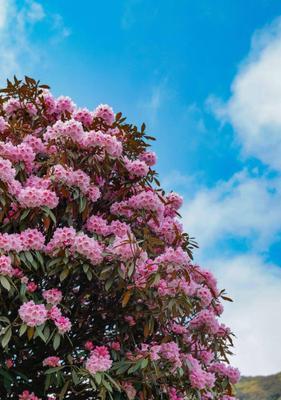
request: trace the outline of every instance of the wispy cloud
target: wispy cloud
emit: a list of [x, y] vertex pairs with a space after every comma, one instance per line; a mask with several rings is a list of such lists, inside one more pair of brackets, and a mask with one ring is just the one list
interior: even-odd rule
[[280, 311], [281, 307], [281, 268], [275, 265], [265, 261], [262, 257], [254, 254], [245, 254], [233, 258], [225, 257], [206, 261], [206, 265], [210, 267], [215, 273], [218, 278], [220, 287], [225, 287], [229, 295], [234, 299], [234, 303], [229, 303], [225, 304], [225, 311], [223, 315], [224, 322], [232, 328], [236, 335], [235, 344], [235, 354], [232, 359], [232, 363], [241, 369], [241, 372], [245, 375], [265, 375], [275, 373], [280, 371], [281, 359], [279, 348], [281, 325]]
[[273, 178], [269, 179], [266, 175], [262, 176], [254, 172], [249, 172], [246, 169], [237, 173], [227, 181], [218, 182], [217, 185], [211, 188], [202, 188], [195, 192], [194, 198], [190, 200], [183, 211], [183, 220], [188, 231], [197, 238], [203, 250], [207, 250], [216, 247], [217, 243], [222, 240], [233, 239], [243, 239], [248, 245], [253, 250], [265, 251], [274, 242], [280, 238], [281, 228], [281, 182], [279, 178]]
[[243, 150], [244, 155], [256, 157], [264, 163], [274, 169], [281, 170], [281, 115], [280, 111], [281, 103], [281, 16], [270, 25], [259, 31], [253, 36], [251, 50], [248, 56], [243, 62], [232, 84], [230, 97], [225, 103], [211, 95], [208, 102], [219, 120], [231, 123], [236, 133]]
[[[8, 76], [9, 78], [15, 74], [20, 76], [24, 74], [28, 71], [41, 60], [41, 51], [34, 43], [32, 39], [32, 35], [37, 24], [42, 23], [50, 34], [50, 41], [53, 37], [64, 36], [64, 27], [61, 21], [59, 25], [54, 20], [54, 16], [48, 14], [41, 3], [33, 0], [26, 0], [20, 3], [14, 0], [0, 0], [0, 51], [1, 55], [0, 62], [0, 75], [2, 83]], [[46, 49], [47, 43], [44, 44]]]
[[41, 21], [46, 15], [43, 7], [40, 3], [33, 1], [34, 2], [30, 2], [29, 10], [27, 12], [27, 17], [29, 20], [30, 21], [34, 22]]
[[150, 89], [150, 93], [148, 93], [146, 98], [139, 103], [139, 107], [142, 111], [142, 115], [146, 116], [146, 119], [151, 126], [155, 125], [157, 121], [158, 117], [158, 112], [165, 102], [170, 96], [168, 85], [168, 78], [164, 77], [156, 84], [152, 86], [152, 89]]
[[6, 23], [7, 17], [9, 6], [9, 1], [7, 0], [0, 0], [0, 29], [3, 29], [5, 27]]
[[[243, 374], [266, 374], [279, 372], [281, 363], [280, 352], [276, 351], [279, 347], [279, 335], [281, 328], [280, 310], [281, 304], [281, 266], [270, 264], [264, 257], [269, 254], [270, 245], [280, 240], [281, 232], [281, 156], [281, 73], [281, 17], [253, 35], [250, 53], [241, 64], [233, 80], [229, 99], [222, 100], [213, 95], [209, 97], [207, 103], [218, 120], [223, 124], [228, 123], [232, 126], [235, 138], [240, 144], [245, 163], [244, 169], [235, 173], [230, 179], [219, 181], [212, 187], [195, 187], [194, 194], [183, 210], [183, 218], [186, 230], [197, 239], [200, 245], [199, 258], [204, 264], [214, 270], [222, 286], [226, 288], [236, 302], [227, 306], [224, 319], [233, 329], [237, 336], [235, 362], [241, 369]], [[265, 166], [254, 169], [249, 167], [248, 159], [253, 157]], [[229, 245], [231, 239], [243, 244], [243, 247]]]

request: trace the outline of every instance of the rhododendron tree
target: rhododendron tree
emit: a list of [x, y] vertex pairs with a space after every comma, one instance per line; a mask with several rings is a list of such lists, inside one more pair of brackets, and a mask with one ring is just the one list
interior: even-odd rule
[[0, 398], [28, 400], [49, 399], [139, 399], [162, 400], [207, 399], [234, 400], [232, 386], [239, 378], [239, 372], [228, 363], [233, 333], [218, 320], [223, 310], [222, 300], [230, 300], [217, 286], [214, 275], [192, 262], [192, 251], [196, 244], [182, 229], [179, 212], [183, 199], [174, 192], [166, 193], [161, 188], [155, 171], [156, 155], [149, 148], [152, 137], [147, 136], [144, 124], [140, 129], [126, 122], [121, 113], [115, 114], [108, 105], [100, 105], [94, 111], [78, 108], [69, 97], [53, 97], [48, 87], [30, 78], [20, 81], [15, 78], [1, 91], [0, 110], [0, 342]]

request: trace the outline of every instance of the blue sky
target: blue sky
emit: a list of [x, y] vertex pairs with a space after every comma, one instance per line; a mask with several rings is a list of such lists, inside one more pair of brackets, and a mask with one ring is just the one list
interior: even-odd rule
[[161, 180], [167, 189], [175, 189], [186, 197], [182, 215], [186, 230], [196, 237], [201, 246], [195, 258], [217, 274], [220, 283], [236, 301], [226, 307], [225, 320], [237, 334], [235, 364], [246, 374], [270, 374], [281, 370], [281, 352], [275, 351], [279, 346], [281, 291], [280, 245], [281, 223], [281, 113], [281, 3], [275, 0], [177, 0], [110, 0], [106, 2], [85, 0], [78, 5], [74, 0], [64, 1], [0, 0], [0, 75], [3, 79], [16, 73], [19, 77], [26, 74], [51, 85], [54, 93], [69, 95], [81, 106], [93, 108], [100, 103], [109, 103], [116, 111], [121, 111], [134, 123], [146, 122], [149, 133], [158, 138], [154, 148], [159, 155], [158, 168]]

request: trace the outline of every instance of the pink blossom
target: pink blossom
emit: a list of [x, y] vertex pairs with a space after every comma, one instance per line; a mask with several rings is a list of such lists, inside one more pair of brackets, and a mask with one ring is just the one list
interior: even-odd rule
[[102, 217], [97, 215], [93, 215], [88, 219], [86, 224], [87, 228], [90, 232], [93, 232], [99, 235], [105, 236], [107, 235], [109, 231], [109, 227], [107, 221], [107, 220]]
[[88, 340], [85, 344], [85, 349], [89, 351], [93, 350], [94, 349], [94, 345], [92, 341]]
[[111, 346], [112, 349], [116, 351], [120, 351], [121, 347], [120, 342], [116, 341], [114, 342], [112, 342], [110, 346]]
[[7, 368], [9, 369], [13, 367], [14, 365], [14, 364], [13, 360], [9, 358], [9, 360], [8, 358], [5, 362]]
[[94, 116], [92, 111], [91, 113], [88, 109], [84, 108], [80, 108], [73, 113], [73, 116], [75, 120], [81, 122], [84, 126], [88, 127], [92, 124]]
[[49, 357], [48, 357], [44, 359], [42, 365], [43, 363], [43, 366], [55, 367], [59, 366], [61, 361], [59, 357], [55, 356], [51, 356]]
[[47, 319], [47, 311], [44, 305], [42, 304], [35, 304], [33, 300], [32, 300], [23, 304], [19, 309], [19, 313], [20, 317], [22, 320], [26, 325], [31, 327], [38, 326], [44, 323]]
[[125, 166], [129, 173], [131, 177], [142, 177], [146, 176], [149, 170], [149, 169], [146, 163], [140, 160], [136, 160], [132, 161], [126, 158], [125, 157], [124, 162]]
[[24, 390], [20, 396], [19, 394], [19, 400], [42, 400], [38, 398], [34, 393], [35, 392], [30, 393], [28, 390]]
[[2, 255], [1, 257], [0, 255], [0, 275], [5, 275], [11, 277], [14, 275], [14, 270], [11, 264], [11, 260], [9, 256]]
[[157, 163], [157, 158], [156, 153], [151, 151], [146, 151], [148, 152], [143, 152], [139, 157], [140, 160], [145, 162], [148, 166], [152, 166]]
[[50, 304], [55, 305], [61, 302], [62, 298], [62, 292], [58, 289], [54, 288], [52, 289], [46, 290], [42, 292], [43, 298]]
[[61, 96], [57, 98], [56, 103], [56, 112], [58, 113], [62, 113], [66, 112], [71, 113], [75, 110], [76, 106], [70, 98], [70, 97], [65, 96]]
[[48, 318], [54, 321], [58, 320], [58, 319], [63, 316], [62, 315], [61, 310], [56, 306], [52, 306], [48, 311]]
[[105, 104], [100, 104], [94, 111], [94, 117], [98, 117], [103, 119], [108, 125], [112, 125], [113, 121], [114, 123], [115, 116], [113, 111], [112, 108]]
[[72, 248], [72, 250], [84, 256], [88, 259], [90, 260], [93, 265], [97, 265], [101, 263], [103, 259], [102, 252], [102, 248], [100, 244], [95, 239], [91, 238], [85, 234], [81, 233], [75, 237], [74, 242]]
[[50, 208], [50, 209], [55, 208], [58, 204], [59, 200], [56, 194], [53, 192], [47, 189], [43, 189], [31, 187], [27, 187], [22, 189], [18, 195], [18, 200], [21, 206], [27, 208], [33, 208], [37, 207], [46, 206]]
[[4, 118], [1, 116], [0, 117], [0, 133], [3, 133], [8, 127], [8, 125]]
[[68, 317], [61, 316], [56, 319], [55, 320], [54, 322], [57, 328], [58, 328], [58, 332], [61, 334], [63, 334], [70, 331], [72, 325]]
[[122, 384], [122, 388], [126, 394], [128, 399], [129, 400], [134, 400], [136, 397], [137, 392], [132, 383], [128, 382], [123, 382]]
[[88, 371], [93, 375], [97, 373], [97, 372], [101, 372], [106, 371], [110, 369], [112, 365], [112, 361], [109, 354], [108, 349], [104, 346], [97, 346], [91, 353], [90, 357], [87, 360], [85, 366]]
[[38, 287], [38, 285], [34, 282], [29, 282], [27, 285], [27, 291], [30, 293], [32, 293], [36, 291]]
[[12, 167], [12, 163], [8, 160], [6, 160], [1, 157], [0, 158], [0, 179], [5, 182], [12, 182], [14, 179], [16, 172], [14, 168]]

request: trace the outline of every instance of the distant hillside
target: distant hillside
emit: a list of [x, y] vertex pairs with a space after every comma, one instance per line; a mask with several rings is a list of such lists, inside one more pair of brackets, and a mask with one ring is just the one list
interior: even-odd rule
[[281, 373], [274, 375], [266, 376], [246, 377], [242, 377], [239, 383], [236, 387], [236, 395], [239, 400], [281, 400]]

